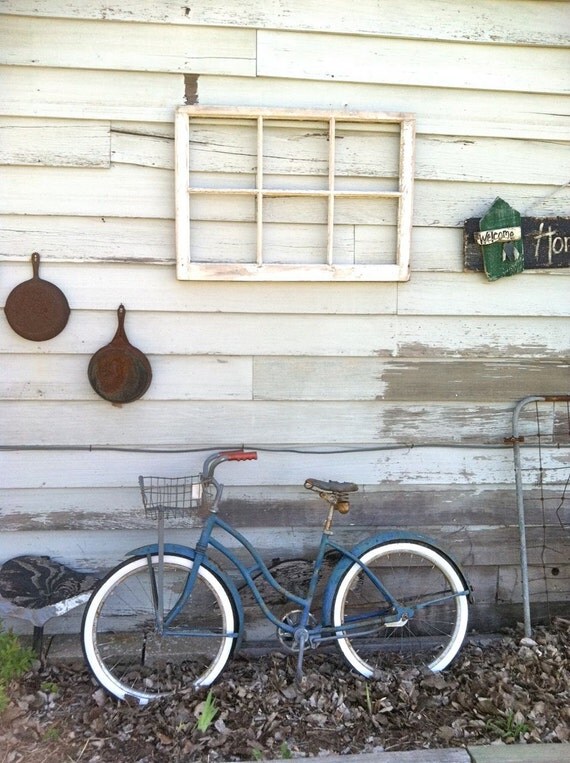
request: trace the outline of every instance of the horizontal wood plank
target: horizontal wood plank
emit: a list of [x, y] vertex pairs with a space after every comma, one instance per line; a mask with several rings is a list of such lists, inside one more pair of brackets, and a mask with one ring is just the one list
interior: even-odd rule
[[[51, 556], [77, 569], [92, 570], [107, 570], [116, 565], [130, 550], [148, 543], [156, 543], [156, 526], [136, 529], [126, 529], [122, 532], [104, 531], [88, 534], [79, 530], [56, 532], [48, 531], [10, 532], [0, 538], [0, 561], [22, 554], [36, 554], [39, 548], [43, 554]], [[468, 528], [462, 532], [443, 532], [433, 539], [456, 558], [458, 563], [467, 567], [492, 565], [500, 554], [504, 565], [513, 566], [519, 562], [518, 536], [514, 528], [496, 530]], [[248, 538], [265, 560], [289, 558], [310, 558], [314, 556], [320, 536], [320, 529], [289, 528], [284, 532], [278, 533], [272, 527], [247, 532]], [[348, 528], [335, 532], [336, 541], [349, 548], [375, 531], [370, 528]], [[554, 534], [547, 534], [547, 541], [557, 543], [558, 548], [547, 547], [546, 560], [548, 564], [562, 564], [567, 558], [570, 544], [557, 542]], [[530, 531], [529, 563], [533, 565], [538, 564], [544, 549], [543, 542], [533, 544], [538, 533]], [[177, 541], [194, 545], [198, 540], [199, 528], [177, 533]], [[236, 549], [236, 543], [232, 540], [227, 546]]]
[[6, 117], [0, 117], [0, 163], [8, 165], [33, 165], [71, 167], [91, 167], [108, 168], [110, 164], [111, 139], [109, 122], [99, 121], [64, 120]]
[[[457, 134], [452, 136], [427, 134], [417, 130], [414, 176], [417, 180], [445, 180], [515, 184], [562, 185], [567, 179], [560, 158], [561, 145], [547, 140], [515, 140], [504, 138], [489, 138]], [[256, 162], [256, 147], [252, 125], [241, 124], [233, 128], [197, 125], [191, 132], [190, 149], [192, 180], [193, 185], [216, 185], [216, 174], [204, 181], [204, 173], [222, 173], [218, 184], [224, 184], [223, 173], [234, 173], [238, 176], [232, 182], [252, 185]], [[313, 177], [314, 188], [323, 188], [322, 178], [328, 177], [327, 130], [320, 135], [311, 128], [266, 128], [267, 153], [263, 174], [281, 176], [272, 183], [283, 183], [282, 176], [288, 173]], [[392, 132], [361, 135], [363, 131], [345, 130], [337, 127], [337, 148], [334, 156], [337, 178], [347, 178], [345, 185], [349, 187], [355, 176], [370, 178], [398, 178], [398, 135]], [[174, 164], [172, 138], [113, 130], [112, 136], [112, 158], [114, 162], [172, 169]]]
[[[542, 289], [529, 287], [528, 279], [506, 278], [491, 285], [483, 275], [467, 280], [464, 275], [454, 274], [424, 274], [418, 273], [416, 278], [399, 288], [398, 313], [403, 314], [460, 314], [464, 310], [469, 314], [496, 314], [545, 315], [550, 313], [547, 307], [539, 308]], [[553, 302], [553, 311], [558, 312], [561, 307], [559, 300], [568, 288], [566, 276], [569, 271], [563, 271], [564, 275], [549, 282], [548, 296]], [[469, 288], [469, 299], [465, 300], [465, 288]], [[529, 278], [534, 277], [529, 272]]]
[[[113, 262], [154, 264], [161, 263], [174, 265], [174, 222], [169, 220], [108, 217], [84, 217], [80, 218], [33, 215], [0, 215], [0, 256], [10, 260], [29, 261], [30, 252], [41, 248], [42, 256], [45, 260], [72, 262]], [[461, 253], [463, 231], [459, 228], [417, 227], [413, 230], [412, 270], [463, 271], [463, 259]], [[219, 223], [203, 225], [202, 245], [204, 258], [207, 251], [219, 252], [225, 246], [230, 252], [238, 246], [252, 246], [248, 224]], [[357, 257], [381, 247], [390, 252], [394, 250], [394, 228], [375, 226], [358, 226], [352, 230], [352, 248]], [[285, 251], [290, 247], [289, 238], [281, 238], [273, 243]]]
[[[140, 72], [9, 66], [0, 66], [2, 85], [3, 110], [6, 115], [36, 117], [72, 118], [102, 120], [173, 121], [175, 108], [184, 103], [184, 79], [183, 75], [148, 72]], [[28, 96], [33, 91], [34, 99]]]
[[125, 165], [113, 165], [110, 169], [103, 171], [95, 169], [39, 167], [30, 168], [20, 167], [7, 167], [4, 171], [4, 181], [0, 190], [0, 212], [10, 214], [60, 214], [74, 216], [83, 215], [158, 218], [174, 218], [174, 195], [173, 172], [165, 170]]
[[[165, 263], [175, 266], [174, 243], [174, 224], [171, 220], [113, 217], [67, 217], [32, 215], [0, 215], [0, 257], [29, 261], [31, 251], [40, 250], [43, 261], [60, 261], [81, 263], [100, 262], [115, 262], [147, 264]], [[457, 242], [461, 234], [458, 229], [455, 233]], [[457, 262], [457, 269], [462, 270], [462, 262]], [[435, 243], [428, 250], [433, 251]]]
[[127, 24], [119, 22], [6, 16], [1, 19], [0, 30], [1, 62], [9, 65], [51, 67], [76, 69], [197, 73], [255, 76], [256, 66], [255, 31], [246, 29], [228, 29], [208, 27], [170, 26], [156, 26], [152, 24]]
[[237, 0], [221, 3], [217, 0], [202, 0], [199, 4], [185, 7], [172, 0], [164, 0], [158, 5], [147, 0], [125, 0], [119, 5], [110, 7], [87, 0], [72, 0], [55, 8], [51, 0], [4, 0], [3, 13], [15, 15], [119, 20], [171, 24], [230, 26], [329, 32], [333, 33], [375, 35], [402, 37], [417, 37], [421, 39], [479, 41], [499, 44], [550, 45], [566, 46], [567, 40], [563, 32], [564, 8], [561, 2], [511, 2], [505, 6], [499, 6], [492, 0], [483, 0], [461, 13], [454, 13], [445, 0], [410, 0], [404, 5], [398, 0], [384, 0], [381, 7], [373, 0], [361, 0], [357, 15], [348, 9], [344, 0], [330, 0], [325, 13], [318, 7], [300, 0], [292, 0], [285, 11], [280, 0], [266, 0], [254, 9]]
[[[262, 297], [256, 290], [231, 295], [231, 303], [225, 302], [226, 290], [183, 291], [170, 285], [166, 293], [158, 293], [153, 287], [147, 295], [133, 284], [131, 290], [108, 281], [100, 292], [98, 277], [91, 285], [86, 279], [82, 288], [73, 289], [50, 268], [45, 267], [44, 277], [60, 286], [68, 297], [72, 310], [66, 329], [49, 342], [35, 345], [16, 334], [5, 321], [0, 321], [0, 351], [8, 353], [27, 353], [66, 354], [80, 351], [88, 357], [111, 339], [116, 327], [116, 310], [122, 302], [127, 308], [127, 332], [131, 342], [148, 354], [312, 356], [493, 359], [502, 357], [534, 359], [539, 352], [544, 359], [556, 360], [568, 354], [568, 334], [566, 318], [502, 317], [436, 316], [408, 316], [348, 314], [348, 299], [358, 300], [358, 289], [343, 297], [346, 313], [331, 314], [339, 301], [334, 291], [313, 293], [308, 289], [266, 289]], [[146, 303], [150, 307], [171, 300], [165, 312], [135, 312]], [[91, 299], [105, 314], [81, 310], [81, 304]], [[297, 315], [287, 315], [287, 297], [300, 307]], [[275, 314], [266, 313], [266, 299], [275, 298]], [[319, 305], [330, 313], [315, 313]], [[371, 310], [379, 310], [384, 306], [377, 303]], [[5, 287], [2, 296], [7, 297], [10, 289]], [[205, 312], [191, 312], [197, 306]], [[258, 297], [265, 306], [254, 303]], [[247, 311], [248, 298], [252, 309]]]
[[[468, 484], [458, 485], [423, 485], [405, 484], [406, 476], [402, 469], [400, 485], [393, 484], [394, 473], [385, 484], [361, 487], [359, 493], [351, 498], [350, 516], [338, 522], [381, 530], [392, 528], [423, 528], [428, 534], [442, 527], [516, 527], [518, 522], [513, 485]], [[83, 467], [76, 454], [71, 454], [70, 474], [78, 485], [66, 487], [38, 487], [2, 489], [2, 531], [62, 530], [81, 529], [87, 531], [152, 527], [154, 521], [145, 517], [134, 473], [132, 486], [100, 486], [104, 483], [120, 482], [122, 465], [136, 464], [136, 459], [125, 458], [124, 454], [108, 453], [106, 457], [108, 476], [97, 472], [92, 485], [81, 486], [80, 481], [90, 482], [86, 471], [76, 474], [74, 469]], [[238, 486], [230, 484], [225, 486], [220, 515], [239, 528], [276, 528], [280, 533], [293, 525], [322, 528], [326, 513], [326, 505], [299, 485]], [[546, 526], [560, 531], [562, 523], [570, 526], [570, 512], [558, 512], [554, 507], [560, 502], [564, 486], [561, 482], [544, 490], [545, 504], [534, 489], [524, 490], [526, 526]], [[340, 463], [332, 469], [321, 456], [303, 454], [306, 475], [322, 474], [341, 477], [358, 473], [370, 480], [381, 472], [378, 468], [367, 469], [364, 455], [359, 461], [349, 454], [344, 465], [336, 455], [331, 461]], [[155, 464], [147, 454], [139, 454], [138, 469], [145, 472], [159, 470], [167, 476], [176, 472], [184, 461], [174, 453], [169, 462], [157, 455]], [[36, 463], [34, 478], [51, 465], [63, 484], [64, 464], [60, 463], [69, 453], [61, 453], [59, 461], [34, 451]], [[168, 521], [167, 526], [170, 534], [200, 525], [202, 520], [195, 512], [186, 517]], [[235, 470], [228, 467], [223, 470], [224, 481], [235, 479]], [[519, 579], [509, 573], [504, 586], [513, 587]], [[553, 578], [566, 573], [556, 568], [547, 570]], [[96, 466], [104, 454], [91, 460]], [[532, 579], [543, 579], [540, 570]], [[426, 455], [435, 462], [434, 454]], [[23, 461], [31, 460], [23, 453]]]
[[405, 40], [392, 38], [366, 38], [338, 36], [332, 46], [330, 35], [260, 30], [258, 36], [257, 69], [259, 75], [297, 79], [348, 81], [443, 87], [505, 91], [569, 93], [566, 51], [555, 48], [538, 50], [512, 46], [490, 48], [484, 44], [472, 44], [453, 42], [442, 44], [430, 41]]
[[[0, 195], [0, 213], [6, 214], [159, 218], [174, 219], [174, 186], [173, 171], [164, 169], [121, 164], [106, 170], [75, 168], [33, 167], [6, 167]], [[444, 227], [457, 227], [470, 218], [483, 215], [491, 200], [499, 196], [508, 198], [513, 207], [534, 216], [556, 216], [565, 214], [570, 196], [570, 188], [550, 185], [510, 185], [498, 183], [483, 190], [479, 183], [426, 180], [417, 180], [414, 185], [414, 204], [413, 225], [438, 225]], [[254, 221], [254, 206], [249, 199], [225, 195], [213, 196], [196, 195], [193, 204], [193, 219], [220, 221], [229, 220], [250, 222]], [[293, 198], [272, 199], [264, 217], [267, 223], [311, 223], [322, 218], [322, 201], [309, 197], [301, 200]], [[394, 222], [381, 203], [361, 200], [346, 207], [339, 206], [337, 223], [341, 224], [364, 225]]]
[[[464, 402], [513, 403], [532, 394], [556, 395], [565, 389], [569, 371], [569, 364], [553, 361], [449, 361], [339, 357], [231, 357], [190, 354], [183, 356], [167, 354], [148, 356], [154, 373], [153, 382], [144, 398], [150, 400], [250, 399], [272, 401], [343, 401], [368, 400], [417, 403], [442, 402]], [[17, 353], [4, 355], [3, 376], [0, 380], [0, 398], [8, 400], [89, 400], [93, 397], [85, 375], [89, 357], [85, 354]]]
[[[97, 445], [120, 444], [128, 431], [133, 445], [166, 446], [185, 443], [215, 447], [217, 442], [223, 447], [229, 441], [310, 446], [315, 443], [332, 446], [345, 446], [365, 443], [408, 446], [439, 444], [500, 445], [511, 432], [512, 406], [508, 404], [455, 403], [418, 405], [356, 401], [349, 407], [344, 402], [198, 401], [158, 401], [142, 399], [133, 404], [112, 405], [92, 392], [91, 400], [66, 402], [48, 401], [1, 401], [4, 445], [17, 447], [29, 445]], [[546, 413], [542, 426], [544, 435], [552, 434], [554, 426], [554, 418]], [[520, 427], [520, 434], [536, 431], [536, 425], [529, 413], [529, 423]], [[228, 435], [228, 421], [235, 435]], [[43, 415], [38, 416], [39, 406]]]
[[494, 362], [385, 360], [377, 358], [254, 358], [254, 399], [267, 400], [407, 400], [411, 402], [478, 400], [492, 402], [510, 400], [514, 403], [539, 389], [543, 395], [556, 394], [566, 387], [570, 368], [568, 363], [551, 361], [521, 362], [507, 360]]
[[[418, 489], [448, 490], [450, 485], [461, 485], [461, 491], [472, 489], [475, 496], [482, 489], [514, 490], [514, 463], [512, 450], [509, 446], [490, 449], [471, 447], [411, 448], [407, 446], [386, 450], [386, 443], [355, 443], [354, 447], [317, 447], [298, 448], [245, 441], [245, 447], [259, 450], [256, 462], [223, 464], [218, 470], [218, 478], [226, 484], [232, 501], [252, 502], [257, 507], [269, 504], [271, 511], [280, 503], [288, 505], [310, 501], [319, 515], [320, 502], [301, 487], [308, 477], [353, 481], [363, 488], [356, 499], [372, 506], [385, 504], [387, 500], [383, 490]], [[142, 446], [108, 443], [99, 447], [87, 441], [76, 446], [82, 450], [74, 450], [72, 442], [64, 443], [60, 449], [25, 449], [31, 442], [21, 444], [24, 449], [0, 450], [3, 467], [3, 489], [17, 490], [102, 489], [137, 488], [139, 474], [178, 476], [200, 473], [205, 458], [216, 450], [242, 446], [237, 434], [202, 445], [189, 439], [177, 445], [174, 440], [163, 448], [150, 441]], [[525, 450], [525, 463], [530, 467], [537, 464], [537, 453]], [[549, 463], [558, 466], [564, 457], [550, 452]], [[73, 508], [74, 495], [70, 492], [62, 505]], [[141, 504], [135, 489], [130, 498]], [[505, 512], [499, 508], [496, 515], [504, 518]], [[121, 506], [128, 497], [117, 497]], [[493, 520], [485, 518], [482, 524], [493, 524]], [[104, 493], [100, 505], [107, 506]], [[503, 499], [497, 498], [497, 505], [501, 507]], [[291, 486], [290, 490], [282, 490], [282, 486]], [[490, 501], [487, 510], [493, 511]]]
[[[222, 400], [248, 400], [252, 398], [252, 359], [247, 357], [169, 356], [159, 358], [151, 355], [148, 359], [153, 371], [152, 383], [146, 395], [147, 400], [186, 400], [199, 399]], [[71, 400], [92, 399], [92, 392], [87, 375], [89, 357], [83, 354], [57, 355], [8, 355], [3, 358], [3, 373], [0, 379], [0, 398], [7, 400], [35, 399], [40, 400]]]
[[426, 98], [426, 88], [409, 84], [404, 88], [386, 83], [374, 83], [303, 80], [280, 78], [277, 86], [274, 77], [232, 78], [232, 88], [227, 88], [227, 78], [203, 75], [198, 79], [198, 95], [200, 103], [227, 106], [238, 106], [247, 103], [278, 107], [285, 103], [298, 108], [325, 108], [372, 110], [380, 108], [389, 111], [415, 113], [416, 128], [419, 133], [434, 135], [482, 136], [527, 139], [555, 139], [568, 140], [567, 115], [561, 111], [561, 97], [541, 92], [528, 93], [503, 91], [463, 90], [458, 104], [456, 89], [438, 86], [436, 98]]

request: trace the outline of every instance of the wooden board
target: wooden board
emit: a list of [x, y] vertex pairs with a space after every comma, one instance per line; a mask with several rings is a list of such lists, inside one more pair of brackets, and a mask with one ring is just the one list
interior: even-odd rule
[[103, 24], [99, 21], [6, 16], [1, 19], [0, 32], [0, 47], [4, 52], [1, 62], [9, 65], [51, 67], [74, 69], [98, 69], [130, 71], [201, 73], [256, 76], [256, 34], [254, 30], [180, 26], [156, 26], [152, 24], [126, 24], [107, 20]]
[[542, 744], [538, 746], [534, 745], [494, 745], [469, 747], [468, 750], [472, 757], [473, 763], [539, 763], [566, 763], [570, 758], [570, 746], [567, 742], [562, 744]]
[[[260, 299], [263, 304], [273, 296], [276, 310], [274, 314], [267, 313], [261, 303], [247, 313], [247, 301], [258, 297], [259, 292], [232, 293], [230, 301], [225, 300], [226, 290], [205, 290], [197, 295], [172, 289], [172, 293], [137, 292], [134, 283], [130, 290], [117, 284], [93, 297], [105, 314], [80, 309], [89, 297], [89, 283], [83, 283], [84, 293], [70, 289], [67, 281], [57, 277], [59, 271], [51, 270], [51, 280], [59, 284], [72, 300], [72, 313], [65, 331], [36, 350], [47, 354], [76, 353], [78, 348], [88, 357], [110, 339], [118, 306], [122, 301], [131, 312], [138, 310], [146, 297], [154, 311], [132, 315], [126, 327], [134, 344], [149, 354], [210, 355], [236, 355], [373, 357], [495, 359], [503, 357], [533, 359], [539, 353], [544, 360], [556, 360], [568, 354], [568, 332], [565, 317], [537, 319], [533, 318], [449, 316], [409, 316], [350, 314], [346, 312], [337, 314], [315, 313], [321, 303], [332, 312], [338, 303], [333, 291], [314, 294], [307, 288], [299, 296], [295, 290], [277, 289], [266, 292]], [[6, 321], [0, 321], [0, 351], [8, 353], [30, 353], [31, 345], [11, 330]], [[287, 315], [287, 298], [300, 301], [299, 314]], [[357, 290], [344, 299], [355, 299], [368, 294]], [[163, 311], [159, 306], [169, 295], [172, 299]], [[92, 294], [101, 282], [97, 277], [93, 283]], [[216, 313], [216, 307], [228, 309], [229, 313]], [[6, 297], [11, 288], [4, 286], [3, 292]], [[382, 309], [383, 305], [374, 305], [372, 309]], [[169, 336], [166, 344], [162, 336]]]
[[[301, 447], [245, 441], [247, 447], [260, 449], [256, 463], [223, 465], [219, 473], [221, 482], [241, 488], [232, 494], [233, 500], [253, 500], [257, 505], [270, 502], [273, 508], [281, 495], [279, 486], [290, 486], [294, 493], [285, 492], [283, 500], [290, 505], [291, 501], [308, 500], [308, 493], [301, 487], [307, 477], [353, 481], [366, 488], [366, 502], [384, 504], [386, 499], [377, 494], [379, 485], [397, 487], [405, 484], [407, 490], [429, 486], [435, 490], [446, 490], [454, 484], [464, 490], [476, 485], [478, 490], [514, 486], [514, 465], [512, 448], [500, 445], [496, 448], [410, 447], [405, 445], [386, 450], [387, 443], [354, 443], [353, 447], [328, 445]], [[19, 489], [48, 490], [68, 487], [72, 490], [133, 488], [137, 486], [139, 474], [162, 474], [166, 476], [181, 476], [199, 473], [205, 457], [218, 448], [242, 446], [237, 436], [201, 443], [197, 440], [177, 442], [173, 431], [171, 442], [162, 447], [158, 440], [151, 444], [128, 443], [123, 441], [63, 443], [59, 449], [25, 449], [31, 442], [15, 445], [13, 450], [1, 449], [3, 489]], [[68, 501], [79, 500], [69, 493]], [[504, 517], [504, 511], [498, 509], [498, 516]], [[536, 454], [529, 464], [536, 464]], [[111, 411], [116, 417], [122, 411]], [[492, 524], [491, 520], [485, 519], [484, 524]]]
[[509, 399], [514, 403], [540, 389], [544, 395], [555, 394], [567, 387], [570, 365], [564, 362], [540, 361], [520, 362], [507, 360], [474, 362], [468, 361], [434, 361], [388, 360], [377, 358], [254, 358], [254, 399], [265, 400], [407, 400], [411, 402], [430, 401], [476, 401], [497, 402]]
[[[414, 177], [418, 180], [458, 180], [469, 182], [552, 185], [564, 185], [567, 179], [560, 158], [560, 144], [545, 140], [519, 140], [473, 136], [469, 134], [431, 135], [426, 124], [417, 135]], [[246, 184], [253, 179], [256, 162], [256, 146], [252, 126], [240, 123], [231, 129], [199, 124], [193, 127], [190, 140], [191, 171], [194, 185], [220, 184], [227, 173], [238, 174], [232, 182]], [[294, 131], [290, 128], [275, 127], [267, 131], [268, 150], [264, 170], [267, 176], [276, 175], [271, 184], [283, 184], [283, 177], [289, 173], [308, 177], [311, 181], [310, 187], [321, 188], [328, 173], [327, 135], [325, 130], [308, 130], [306, 126]], [[370, 188], [378, 188], [379, 180], [397, 177], [398, 136], [395, 131], [375, 134], [367, 133], [365, 139], [355, 130], [343, 132], [339, 126], [335, 162], [337, 178], [375, 178]], [[172, 137], [112, 128], [112, 162], [173, 169]], [[386, 183], [386, 189], [396, 187]]]
[[[402, 474], [400, 483], [364, 487], [352, 498], [350, 516], [340, 522], [370, 528], [424, 528], [426, 533], [438, 533], [442, 527], [458, 529], [469, 525], [490, 528], [501, 526], [515, 528], [517, 519], [512, 486], [477, 484], [454, 486], [405, 484], [406, 475]], [[139, 491], [135, 481], [131, 486], [100, 486], [104, 480], [96, 474], [97, 485], [71, 490], [65, 487], [21, 488], [2, 489], [2, 527], [5, 532], [51, 529], [55, 531], [78, 529], [90, 531], [147, 527]], [[255, 486], [226, 485], [221, 515], [240, 528], [271, 528], [277, 532], [285, 532], [293, 525], [316, 528], [322, 527], [325, 517], [326, 505], [299, 485]], [[541, 501], [526, 498], [534, 492], [525, 490], [525, 515], [529, 526], [546, 526], [560, 532], [562, 519], [570, 521], [570, 516], [558, 515], [553, 507], [561, 500], [563, 489], [561, 485], [546, 491], [547, 507], [543, 513]], [[323, 458], [308, 455], [303, 458], [306, 463], [305, 475], [352, 476], [351, 467], [327, 468]], [[154, 463], [148, 455], [141, 454], [137, 469], [145, 473], [159, 469], [164, 476], [180, 474], [182, 459], [172, 457], [169, 463]], [[493, 577], [495, 595], [499, 581], [506, 594], [520, 586], [520, 572], [518, 567], [513, 571], [501, 573], [500, 582], [496, 569]], [[545, 569], [553, 584], [558, 589], [568, 586], [568, 563], [561, 567]], [[114, 458], [108, 453], [105, 460], [110, 474], [109, 484], [119, 481], [120, 464], [130, 462], [121, 455]], [[186, 518], [168, 521], [169, 533], [196, 526], [202, 521], [195, 514]], [[544, 579], [545, 570], [540, 563], [531, 576], [535, 588], [543, 591], [540, 581]], [[223, 472], [225, 481], [234, 478], [228, 466]], [[56, 464], [58, 476], [62, 473], [64, 468]], [[42, 463], [34, 470], [40, 475]], [[73, 478], [79, 483], [79, 474], [72, 474]], [[375, 476], [370, 468], [367, 479]], [[36, 461], [44, 460], [35, 452]], [[89, 482], [82, 471], [82, 481]], [[364, 477], [366, 470], [361, 467], [360, 472]]]
[[279, 0], [267, 0], [255, 7], [255, 13], [240, 0], [232, 0], [222, 3], [217, 0], [203, 0], [197, 5], [183, 6], [172, 0], [164, 0], [158, 5], [147, 0], [125, 0], [119, 5], [110, 7], [90, 0], [74, 0], [55, 6], [51, 0], [5, 0], [2, 9], [3, 13], [16, 15], [120, 20], [172, 24], [228, 26], [325, 31], [333, 33], [375, 35], [380, 29], [384, 36], [407, 37], [441, 40], [461, 40], [512, 45], [564, 46], [568, 43], [564, 31], [564, 8], [561, 3], [529, 2], [510, 2], [505, 8], [490, 0], [481, 0], [466, 12], [454, 13], [445, 0], [409, 0], [404, 5], [398, 0], [384, 0], [381, 7], [373, 0], [360, 0], [357, 14], [353, 13], [342, 0], [330, 0], [325, 14], [319, 6], [299, 0], [291, 0], [285, 9]]
[[110, 123], [103, 121], [92, 121], [40, 119], [9, 117], [0, 117], [0, 163], [8, 165], [35, 165], [69, 167], [92, 167], [109, 168], [111, 159], [110, 152]]
[[[150, 354], [149, 359], [155, 373], [152, 384], [145, 396], [146, 400], [212, 400], [251, 399], [263, 401], [397, 401], [413, 403], [456, 402], [514, 403], [538, 390], [545, 395], [555, 395], [566, 389], [570, 367], [568, 363], [547, 360], [503, 361], [422, 360], [345, 357], [265, 357], [209, 355], [192, 354], [185, 356], [166, 353]], [[16, 400], [91, 400], [91, 391], [85, 377], [88, 354], [29, 353], [19, 352], [4, 355], [3, 376], [0, 380], [0, 398]]]
[[[348, 81], [459, 88], [468, 89], [532, 92], [568, 93], [567, 58], [564, 49], [550, 48], [528, 52], [524, 47], [510, 46], [492, 48], [484, 44], [467, 44], [463, 42], [450, 42], [442, 45], [435, 42], [374, 37], [366, 38], [338, 36], [333, 46], [328, 35], [309, 33], [301, 35], [291, 32], [260, 30], [257, 37], [257, 75], [298, 79]], [[477, 77], [473, 78], [473, 71], [477, 71]]]
[[[189, 442], [214, 447], [243, 442], [309, 446], [315, 443], [325, 446], [342, 446], [373, 444], [409, 446], [432, 444], [443, 446], [454, 443], [476, 447], [480, 445], [500, 445], [511, 432], [512, 407], [510, 403], [489, 405], [482, 403], [431, 404], [387, 403], [379, 404], [373, 401], [356, 401], [348, 407], [345, 402], [245, 401], [158, 401], [145, 399], [120, 407], [110, 405], [92, 392], [92, 400], [72, 401], [65, 404], [54, 401], [0, 401], [3, 424], [3, 442], [8, 446], [43, 445], [66, 445], [77, 446], [121, 444], [128, 430], [131, 444], [141, 446], [151, 442], [155, 447]], [[524, 435], [537, 429], [531, 418], [528, 424], [521, 424], [520, 433]], [[550, 416], [550, 425], [544, 434], [553, 432], [554, 419]], [[425, 468], [418, 464], [419, 474], [425, 474]], [[42, 418], [35, 414], [41, 404]], [[84, 424], [80, 429], [75, 425], [79, 419]], [[232, 434], [227, 433], [230, 421]], [[546, 417], [542, 427], [548, 426]]]
[[[184, 103], [184, 79], [183, 75], [146, 72], [91, 70], [13, 66], [0, 66], [0, 78], [2, 82], [3, 113], [15, 116], [94, 119], [98, 120], [121, 119], [173, 121], [175, 107]], [[33, 91], [34, 99], [28, 96]]]
[[[97, 169], [40, 167], [5, 167], [0, 194], [0, 211], [4, 214], [161, 218], [174, 219], [174, 191], [173, 172], [165, 169], [118, 164], [103, 172]], [[414, 204], [413, 225], [427, 226], [458, 227], [475, 214], [483, 213], [489, 201], [483, 201], [481, 183], [428, 180], [416, 180], [414, 184]], [[499, 183], [485, 188], [485, 198], [506, 197], [515, 208], [524, 210], [534, 206], [533, 214], [552, 216], [565, 214], [570, 198], [570, 187], [562, 188], [552, 185], [508, 185]], [[194, 203], [194, 219], [251, 222], [254, 218], [253, 206], [247, 200], [219, 197], [214, 205], [210, 198], [197, 197]], [[267, 208], [267, 222], [288, 224], [292, 221], [309, 224], [321, 218], [320, 200], [308, 198], [301, 200], [277, 199]], [[392, 219], [383, 214], [382, 207], [363, 200], [360, 204], [352, 205], [343, 219], [343, 208], [339, 209], [338, 223], [351, 225], [392, 224]], [[376, 214], [371, 220], [371, 211]]]
[[382, 82], [376, 83], [325, 81], [279, 78], [277, 87], [273, 77], [232, 78], [232, 87], [227, 88], [227, 78], [203, 75], [198, 79], [198, 95], [200, 103], [238, 106], [244, 103], [256, 103], [277, 107], [286, 103], [299, 108], [352, 108], [366, 110], [381, 109], [399, 112], [405, 111], [415, 113], [417, 134], [501, 137], [511, 139], [568, 140], [567, 118], [560, 110], [560, 96], [539, 92], [529, 93], [505, 91], [463, 90], [458, 104], [456, 89], [438, 86], [436, 98], [426, 98], [425, 88], [408, 84], [405, 88]]
[[[148, 355], [153, 371], [153, 378], [151, 386], [145, 395], [147, 400], [199, 399], [222, 400], [252, 399], [252, 359], [248, 357], [202, 356], [175, 356], [170, 354], [162, 357]], [[0, 379], [0, 398], [6, 400], [36, 399], [41, 400], [67, 400], [92, 399], [92, 392], [87, 377], [87, 366], [90, 358], [84, 354], [54, 355], [43, 354], [29, 355], [5, 355], [2, 362], [3, 373]]]
[[[21, 260], [28, 263], [31, 251], [41, 250], [42, 262], [59, 261], [82, 263], [105, 262], [141, 263], [147, 266], [159, 263], [166, 263], [174, 266], [174, 226], [171, 220], [113, 217], [68, 217], [32, 215], [1, 215], [0, 220], [0, 257], [6, 260]], [[459, 243], [462, 235], [459, 230], [454, 232]], [[459, 261], [458, 270], [463, 265]]]

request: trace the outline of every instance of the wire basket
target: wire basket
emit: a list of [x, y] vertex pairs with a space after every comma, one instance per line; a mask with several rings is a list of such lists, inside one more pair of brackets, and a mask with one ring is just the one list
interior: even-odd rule
[[146, 516], [153, 519], [182, 517], [190, 514], [202, 505], [203, 493], [201, 475], [173, 478], [146, 476], [139, 476], [139, 483]]

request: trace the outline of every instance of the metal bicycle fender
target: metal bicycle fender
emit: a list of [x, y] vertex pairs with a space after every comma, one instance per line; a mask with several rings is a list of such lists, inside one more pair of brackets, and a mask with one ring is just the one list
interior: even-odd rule
[[[395, 530], [390, 530], [365, 538], [350, 550], [353, 555], [359, 557], [375, 546], [395, 541], [407, 541], [416, 542], [434, 549], [451, 563], [469, 591], [471, 592], [472, 588], [458, 563], [449, 552], [443, 550], [434, 539], [419, 533]], [[322, 622], [324, 626], [332, 624], [332, 610], [334, 594], [343, 575], [355, 563], [348, 557], [341, 557], [331, 572], [322, 600]]]
[[[244, 612], [241, 597], [236, 586], [230, 577], [214, 563], [210, 559], [206, 558], [202, 563], [204, 567], [214, 574], [218, 576], [227, 587], [234, 600], [236, 609], [240, 635], [243, 631], [244, 617]], [[181, 545], [169, 543], [164, 543], [164, 550], [165, 554], [174, 554], [193, 560], [196, 554], [194, 549]], [[158, 554], [158, 544], [149, 544], [149, 545], [137, 548], [127, 552], [126, 556], [145, 556]]]

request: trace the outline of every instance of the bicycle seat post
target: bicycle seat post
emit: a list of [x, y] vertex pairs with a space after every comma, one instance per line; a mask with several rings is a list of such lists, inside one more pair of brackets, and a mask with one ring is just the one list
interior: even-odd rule
[[329, 507], [323, 528], [323, 533], [327, 535], [332, 535], [333, 533], [332, 527], [333, 521], [334, 512], [336, 507], [336, 500], [334, 500], [334, 496], [327, 495], [320, 492], [320, 496], [329, 504]]

